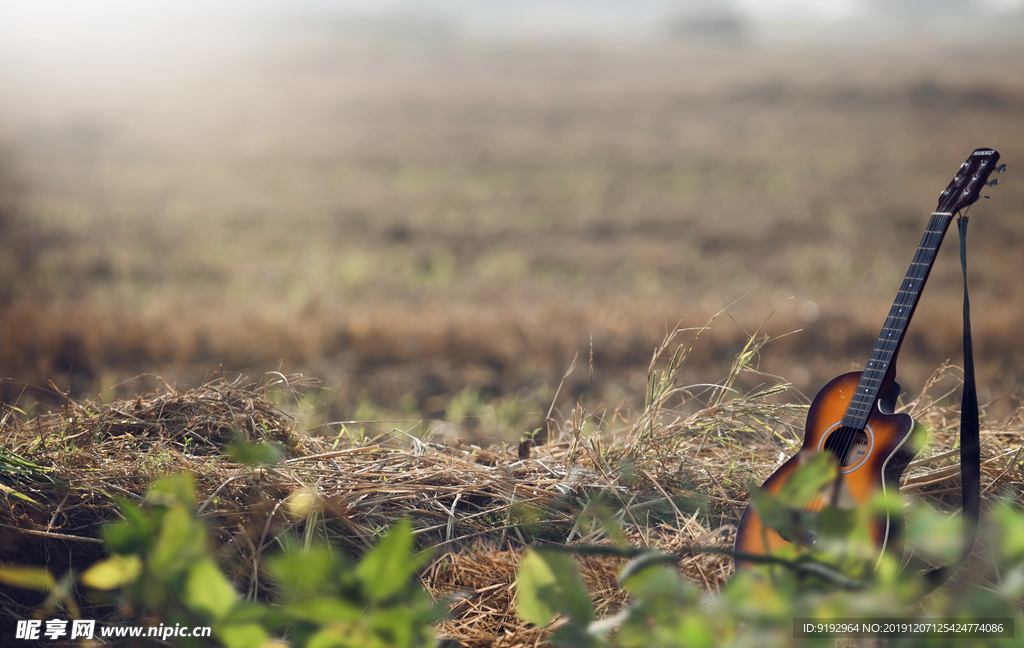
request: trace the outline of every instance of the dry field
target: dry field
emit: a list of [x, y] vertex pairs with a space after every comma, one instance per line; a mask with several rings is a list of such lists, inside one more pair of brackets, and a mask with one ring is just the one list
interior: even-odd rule
[[[764, 395], [737, 396], [722, 388], [711, 405], [688, 415], [682, 410], [677, 370], [686, 364], [685, 354], [650, 382], [651, 403], [634, 421], [600, 421], [580, 408], [555, 423], [551, 439], [526, 453], [514, 446], [480, 449], [429, 435], [422, 440], [399, 429], [364, 435], [344, 427], [338, 437], [307, 436], [302, 426], [267, 399], [304, 390], [303, 381], [278, 375], [258, 385], [214, 379], [192, 390], [169, 389], [107, 404], [67, 399], [54, 413], [35, 417], [5, 416], [0, 422], [0, 485], [6, 493], [0, 512], [0, 559], [4, 564], [45, 566], [53, 575], [81, 573], [104, 556], [99, 527], [118, 518], [113, 502], [126, 498], [140, 503], [157, 475], [188, 474], [196, 485], [196, 506], [220, 566], [245, 600], [273, 600], [277, 586], [265, 567], [290, 536], [306, 543], [328, 542], [350, 556], [362, 553], [399, 517], [413, 520], [418, 546], [432, 552], [430, 562], [419, 574], [420, 583], [437, 600], [445, 600], [448, 617], [436, 625], [442, 646], [517, 648], [545, 646], [548, 631], [519, 619], [516, 612], [516, 575], [525, 546], [568, 543], [584, 553], [576, 558], [600, 618], [614, 613], [628, 601], [616, 580], [625, 559], [593, 552], [611, 548], [612, 538], [626, 539], [631, 548], [654, 549], [677, 556], [679, 571], [710, 594], [718, 591], [732, 574], [732, 561], [720, 552], [732, 546], [736, 522], [745, 505], [749, 480], [763, 480], [799, 440], [800, 406], [774, 404]], [[1020, 467], [1023, 420], [1019, 417], [982, 430], [982, 488], [985, 519], [971, 562], [932, 602], [960, 598], [977, 585], [995, 590], [1010, 583], [1013, 571], [993, 568], [994, 541], [988, 520], [1001, 506], [1024, 504]], [[907, 500], [953, 512], [960, 500], [956, 413], [935, 400], [944, 392], [941, 380], [907, 406], [908, 411], [930, 429], [930, 441], [902, 482]], [[155, 613], [128, 605], [112, 606], [93, 596], [71, 594], [85, 618], [99, 619], [99, 627], [156, 622]], [[8, 623], [31, 616], [45, 602], [46, 594], [0, 585], [0, 615]], [[281, 450], [280, 460], [258, 468], [242, 465], [230, 446], [238, 437], [275, 442]], [[913, 547], [924, 541], [920, 533], [908, 540]]]
[[[324, 381], [310, 404], [320, 420], [454, 419], [457, 433], [510, 440], [540, 425], [567, 368], [579, 357], [556, 400], [563, 413], [580, 399], [593, 411], [639, 404], [652, 351], [673, 325], [696, 326], [729, 305], [696, 347], [682, 378], [693, 384], [720, 380], [749, 333], [778, 337], [761, 351], [757, 366], [811, 396], [831, 376], [862, 366], [941, 190], [972, 148], [995, 146], [1010, 166], [1000, 185], [972, 211], [970, 248], [972, 295], [982, 400], [995, 400], [989, 411], [1005, 417], [1017, 406], [1024, 378], [1023, 289], [1024, 56], [1019, 45], [926, 44], [895, 47], [612, 45], [443, 41], [378, 43], [346, 39], [322, 25], [171, 46], [161, 41], [132, 57], [62, 50], [0, 70], [0, 388], [4, 400], [26, 407], [45, 396], [46, 380], [80, 398], [132, 397], [165, 381], [186, 388], [213, 374], [301, 373]], [[961, 290], [953, 231], [936, 265], [900, 360], [902, 383], [912, 395], [943, 361], [959, 362]]]
[[[141, 498], [154, 475], [185, 471], [196, 477], [203, 517], [239, 590], [255, 597], [263, 542], [281, 531], [319, 533], [358, 549], [398, 515], [413, 517], [423, 544], [438, 547], [437, 559], [420, 577], [431, 593], [457, 596], [439, 634], [468, 646], [537, 645], [543, 634], [514, 617], [511, 594], [518, 552], [536, 530], [514, 507], [528, 504], [545, 516], [542, 531], [579, 541], [579, 503], [600, 490], [620, 497], [631, 542], [684, 553], [690, 540], [728, 545], [750, 479], [764, 479], [798, 438], [803, 404], [827, 379], [864, 363], [939, 194], [963, 159], [978, 145], [999, 148], [1010, 170], [971, 213], [971, 287], [981, 395], [986, 506], [1001, 492], [1021, 503], [1020, 458], [1024, 347], [1017, 322], [1024, 320], [1024, 217], [1024, 46], [1005, 43], [908, 43], [895, 47], [625, 45], [357, 40], [328, 23], [201, 35], [185, 40], [108, 34], [132, 42], [132, 54], [53, 39], [52, 48], [24, 58], [26, 35], [0, 31], [0, 326], [0, 438], [6, 469], [0, 473], [9, 496], [0, 512], [5, 562], [81, 570], [102, 554], [96, 538], [115, 497]], [[946, 361], [960, 361], [961, 288], [954, 233], [950, 233], [899, 360], [908, 409], [932, 427], [932, 442], [909, 472], [903, 490], [932, 504], [956, 509], [955, 413], [956, 369], [918, 399], [929, 376]], [[663, 388], [664, 401], [643, 410], [651, 354], [674, 326], [698, 327], [726, 306]], [[276, 469], [255, 473], [224, 458], [223, 443], [236, 432], [285, 443], [288, 458]], [[586, 559], [583, 569], [604, 614], [621, 603], [613, 560]], [[732, 570], [724, 556], [685, 555], [679, 568], [713, 592]], [[550, 437], [523, 459], [513, 443], [488, 449], [472, 441], [513, 441], [540, 426], [554, 403]], [[317, 520], [276, 515], [289, 497], [310, 490], [327, 513]], [[754, 332], [773, 338], [748, 358], [754, 371], [730, 372], [735, 357]], [[23, 618], [39, 603], [4, 589], [4, 616]], [[748, 394], [783, 381], [794, 384], [765, 398]], [[643, 473], [626, 485], [618, 468], [629, 463]], [[726, 380], [736, 391], [684, 387]], [[300, 387], [299, 372], [323, 385]]]

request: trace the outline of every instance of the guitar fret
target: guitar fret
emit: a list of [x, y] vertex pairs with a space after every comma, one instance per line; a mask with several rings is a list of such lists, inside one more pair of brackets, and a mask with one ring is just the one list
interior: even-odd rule
[[921, 293], [936, 258], [938, 249], [952, 220], [952, 213], [934, 212], [930, 220], [878, 337], [867, 366], [862, 373], [860, 381], [848, 404], [843, 424], [860, 427], [864, 425], [877, 400], [880, 388], [886, 377]]

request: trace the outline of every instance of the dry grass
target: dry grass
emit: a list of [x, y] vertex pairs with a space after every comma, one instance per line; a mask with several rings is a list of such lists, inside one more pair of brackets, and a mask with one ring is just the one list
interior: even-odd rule
[[[0, 124], [0, 446], [0, 543], [3, 560], [79, 570], [101, 557], [97, 528], [115, 517], [114, 498], [140, 499], [156, 475], [185, 470], [196, 476], [202, 513], [241, 592], [265, 594], [259, 563], [281, 532], [329, 538], [358, 554], [397, 516], [413, 517], [423, 546], [441, 549], [421, 579], [431, 592], [456, 596], [442, 634], [469, 646], [534, 646], [545, 634], [518, 622], [511, 593], [520, 548], [534, 540], [602, 542], [601, 528], [579, 521], [591, 496], [599, 492], [634, 544], [680, 552], [680, 569], [712, 592], [732, 569], [724, 557], [682, 553], [691, 542], [728, 544], [750, 481], [766, 478], [798, 441], [805, 398], [835, 374], [861, 368], [937, 195], [966, 153], [982, 144], [1000, 149], [1011, 173], [971, 215], [972, 298], [982, 400], [989, 401], [982, 431], [985, 498], [1004, 492], [1021, 502], [1022, 386], [1021, 183], [1012, 181], [1024, 156], [1024, 72], [1018, 44], [832, 48], [497, 45], [468, 42], [386, 45], [347, 42], [328, 28], [301, 26], [280, 41], [253, 42], [226, 58], [200, 49], [120, 68], [85, 87], [45, 60], [0, 69], [5, 98]], [[959, 353], [960, 282], [953, 244], [946, 244], [900, 358], [901, 381], [916, 398], [904, 408], [932, 429], [931, 443], [906, 475], [905, 491], [947, 510], [957, 505], [955, 369], [931, 370]], [[280, 442], [286, 455], [277, 467], [253, 470], [224, 458], [224, 446], [235, 436]], [[586, 557], [580, 565], [604, 612], [621, 605], [613, 559]], [[746, 294], [692, 348], [668, 330], [700, 323]], [[35, 602], [2, 590], [3, 614], [21, 619]], [[509, 444], [539, 427], [539, 442], [524, 459]], [[238, 372], [267, 376], [257, 385], [218, 377]], [[295, 376], [322, 376], [323, 390]]]
[[[630, 544], [678, 553], [683, 574], [714, 593], [731, 574], [731, 562], [724, 556], [689, 552], [692, 545], [728, 547], [751, 480], [766, 477], [798, 438], [802, 406], [788, 404], [795, 395], [785, 382], [757, 393], [729, 395], [728, 390], [760, 345], [754, 341], [741, 350], [728, 377], [693, 414], [684, 405], [694, 397], [678, 383], [691, 343], [677, 344], [674, 331], [655, 354], [649, 369], [648, 407], [633, 420], [622, 414], [609, 418], [588, 414], [582, 406], [552, 423], [551, 438], [522, 456], [517, 448], [454, 446], [416, 435], [417, 423], [370, 438], [353, 438], [347, 426], [338, 426], [336, 436], [310, 436], [267, 397], [302, 390], [304, 381], [275, 374], [252, 386], [217, 378], [187, 392], [170, 388], [133, 399], [104, 404], [68, 400], [54, 413], [28, 418], [6, 409], [2, 419], [4, 504], [1, 512], [5, 562], [47, 564], [52, 571], [80, 570], [98, 558], [98, 526], [112, 518], [114, 498], [140, 499], [155, 475], [187, 470], [197, 478], [199, 509], [238, 588], [252, 598], [267, 594], [259, 564], [281, 533], [325, 539], [357, 554], [374, 542], [384, 528], [400, 516], [413, 519], [421, 545], [437, 551], [434, 562], [420, 575], [424, 586], [436, 596], [452, 596], [451, 616], [439, 626], [441, 636], [465, 646], [542, 646], [544, 632], [523, 625], [514, 614], [515, 573], [521, 549], [532, 543], [607, 543], [607, 527], [596, 523], [595, 502], [622, 525]], [[955, 370], [943, 366], [920, 397], [904, 408], [931, 428], [931, 442], [905, 476], [905, 491], [932, 505], [954, 510], [958, 490], [953, 447], [956, 412], [944, 405], [943, 386], [955, 386]], [[1019, 464], [1024, 441], [1024, 423], [1019, 413], [1004, 422], [982, 422], [983, 489], [986, 502], [1006, 494], [1024, 506]], [[586, 556], [578, 563], [601, 614], [613, 613], [625, 601], [614, 580], [622, 559]], [[231, 462], [224, 450], [234, 436], [279, 443], [285, 453], [277, 466], [253, 469]], [[4, 615], [23, 618], [35, 602], [4, 590]]]

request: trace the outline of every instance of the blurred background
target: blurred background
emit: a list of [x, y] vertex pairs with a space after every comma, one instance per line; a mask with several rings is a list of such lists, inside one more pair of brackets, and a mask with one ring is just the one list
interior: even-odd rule
[[[577, 401], [626, 417], [642, 402], [648, 362], [668, 329], [699, 326], [729, 306], [697, 343], [686, 373], [696, 384], [720, 380], [750, 334], [770, 335], [750, 384], [786, 379], [811, 398], [830, 377], [863, 367], [941, 190], [974, 147], [997, 147], [1010, 170], [971, 213], [971, 277], [980, 388], [993, 416], [1011, 414], [1023, 394], [1024, 238], [1024, 0], [544, 0], [150, 2], [45, 0], [0, 4], [0, 399], [23, 408], [60, 400], [53, 389], [88, 398], [130, 397], [166, 382], [183, 389], [217, 373], [258, 377], [271, 370], [322, 379], [314, 407], [322, 419], [451, 419], [467, 436], [512, 439], [541, 424], [563, 376], [578, 358], [555, 403], [565, 412]], [[911, 398], [944, 361], [960, 362], [961, 290], [955, 230], [946, 241], [899, 360], [901, 382]]]

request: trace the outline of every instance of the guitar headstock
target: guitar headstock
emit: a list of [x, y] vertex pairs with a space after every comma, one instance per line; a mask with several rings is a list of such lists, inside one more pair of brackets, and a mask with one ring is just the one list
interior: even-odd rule
[[985, 148], [980, 148], [975, 150], [961, 166], [960, 170], [942, 193], [936, 211], [941, 212], [955, 213], [977, 201], [984, 186], [994, 186], [998, 183], [998, 179], [989, 182], [989, 177], [992, 172], [1001, 173], [1005, 170], [1006, 164], [996, 167], [1000, 155], [996, 150]]

